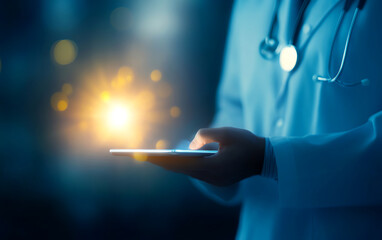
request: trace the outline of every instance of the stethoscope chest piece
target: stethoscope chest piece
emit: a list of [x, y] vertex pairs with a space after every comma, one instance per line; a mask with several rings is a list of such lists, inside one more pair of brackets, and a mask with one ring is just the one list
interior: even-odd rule
[[279, 63], [281, 67], [284, 71], [288, 72], [292, 71], [295, 67], [297, 63], [298, 57], [298, 55], [296, 47], [293, 45], [288, 45], [284, 47], [283, 47], [280, 53], [279, 58]]
[[274, 58], [277, 54], [276, 50], [277, 50], [279, 43], [278, 39], [266, 37], [260, 44], [259, 49], [259, 51], [262, 57], [268, 60], [270, 60]]

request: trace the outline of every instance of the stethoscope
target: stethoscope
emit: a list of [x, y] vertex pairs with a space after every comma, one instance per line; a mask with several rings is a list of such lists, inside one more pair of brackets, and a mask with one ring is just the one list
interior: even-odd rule
[[[268, 34], [260, 44], [259, 49], [260, 54], [264, 59], [271, 60], [277, 55], [279, 55], [279, 62], [280, 66], [284, 71], [289, 72], [296, 68], [298, 59], [297, 42], [306, 9], [310, 2], [310, 0], [304, 0], [298, 13], [294, 30], [292, 36], [287, 45], [283, 47], [280, 51], [278, 50], [279, 42], [274, 34], [278, 19], [278, 12], [280, 4], [280, 0], [276, 0], [276, 5], [273, 14], [271, 25]], [[362, 10], [367, 0], [359, 0], [353, 15], [347, 35], [344, 50], [342, 55], [340, 67], [334, 77], [330, 76], [326, 77], [317, 74], [313, 75], [312, 80], [320, 82], [335, 83], [344, 87], [351, 87], [361, 85], [366, 86], [370, 83], [368, 79], [364, 79], [358, 82], [350, 83], [339, 80], [339, 78], [342, 73], [347, 54], [348, 48], [354, 25], [360, 10]], [[330, 67], [334, 44], [345, 15], [349, 10], [353, 0], [346, 0], [337, 24], [333, 41], [330, 52], [329, 61], [329, 65]]]

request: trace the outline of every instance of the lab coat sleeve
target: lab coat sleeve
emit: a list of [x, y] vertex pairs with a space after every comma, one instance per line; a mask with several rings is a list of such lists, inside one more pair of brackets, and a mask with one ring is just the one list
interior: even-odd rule
[[305, 207], [309, 208], [330, 207], [361, 206], [382, 205], [382, 111], [369, 118], [366, 123], [356, 128], [343, 132], [324, 135], [313, 135], [302, 137], [289, 137], [271, 138], [271, 142], [274, 148], [277, 166], [280, 204], [286, 207]]
[[[240, 64], [237, 52], [239, 44], [237, 43], [239, 37], [237, 33], [237, 29], [239, 25], [235, 16], [238, 3], [237, 0], [234, 4], [231, 19], [227, 41], [221, 81], [217, 93], [217, 101], [216, 111], [213, 122], [210, 127], [220, 127], [227, 126], [243, 128], [243, 115], [240, 96], [239, 71]], [[192, 181], [196, 187], [212, 199], [220, 203], [228, 205], [232, 205], [236, 204], [240, 201], [239, 186], [238, 184], [227, 187], [218, 187], [193, 179]]]

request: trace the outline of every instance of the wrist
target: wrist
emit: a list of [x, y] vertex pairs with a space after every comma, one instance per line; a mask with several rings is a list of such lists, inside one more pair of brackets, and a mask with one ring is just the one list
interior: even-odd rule
[[275, 156], [273, 151], [273, 147], [269, 139], [267, 138], [266, 137], [265, 142], [264, 155], [262, 171], [261, 172], [261, 176], [268, 177], [266, 178], [271, 178], [277, 180], [278, 177], [277, 168]]

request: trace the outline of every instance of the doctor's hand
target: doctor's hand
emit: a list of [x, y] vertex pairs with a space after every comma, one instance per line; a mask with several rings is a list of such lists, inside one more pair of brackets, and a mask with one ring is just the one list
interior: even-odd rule
[[225, 186], [230, 185], [248, 177], [255, 175], [260, 174], [262, 169], [264, 157], [265, 145], [265, 139], [257, 136], [246, 130], [242, 129], [227, 127], [222, 128], [214, 128], [200, 129], [193, 140], [190, 145], [190, 149], [204, 149], [212, 143], [219, 143], [219, 150], [217, 154], [206, 157], [154, 157], [150, 157], [148, 161], [169, 170], [181, 173], [217, 186]]

